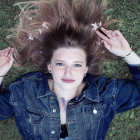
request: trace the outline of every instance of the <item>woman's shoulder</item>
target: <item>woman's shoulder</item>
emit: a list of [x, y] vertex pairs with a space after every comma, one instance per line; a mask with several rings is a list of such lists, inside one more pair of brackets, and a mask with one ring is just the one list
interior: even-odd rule
[[105, 89], [105, 87], [113, 87], [113, 86], [115, 83], [117, 79], [118, 78], [109, 77], [105, 75], [96, 75], [88, 73], [87, 77], [86, 78], [86, 82], [88, 82], [90, 86], [90, 87], [95, 88], [99, 89], [97, 90], [99, 91], [103, 89]]
[[91, 83], [91, 81], [95, 83], [106, 81], [114, 79], [116, 79], [112, 77], [112, 78], [105, 75], [99, 75], [88, 73], [86, 77], [85, 76], [85, 81], [90, 81]]
[[32, 72], [31, 72], [24, 74], [19, 77], [9, 85], [11, 86], [19, 84], [27, 83], [31, 82], [30, 83], [36, 82], [34, 83], [41, 81], [45, 79], [46, 80], [48, 76], [48, 74], [46, 73], [44, 73], [38, 71]]

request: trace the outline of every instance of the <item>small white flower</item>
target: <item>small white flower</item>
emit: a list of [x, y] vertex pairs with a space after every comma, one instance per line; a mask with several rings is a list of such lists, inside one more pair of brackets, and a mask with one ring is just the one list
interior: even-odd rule
[[32, 17], [29, 17], [31, 18], [27, 18], [30, 20], [32, 20]]
[[28, 36], [29, 41], [30, 40], [34, 40], [34, 39], [33, 35], [29, 33]]
[[39, 33], [37, 31], [35, 38], [38, 39], [39, 39]]
[[41, 29], [39, 29], [39, 33], [41, 34], [43, 30]]
[[96, 42], [100, 47], [101, 43], [100, 41], [99, 41]]
[[92, 31], [95, 30], [96, 31], [98, 27], [96, 23], [94, 24], [90, 24], [93, 26]]
[[102, 22], [100, 20], [100, 22], [96, 24], [96, 21], [95, 24], [90, 24], [93, 26], [92, 31], [95, 30], [95, 31], [102, 26]]
[[44, 27], [42, 28], [47, 28], [48, 30], [47, 22], [43, 22], [42, 26]]
[[102, 25], [102, 23], [101, 20], [99, 24], [98, 22], [98, 27], [99, 29]]

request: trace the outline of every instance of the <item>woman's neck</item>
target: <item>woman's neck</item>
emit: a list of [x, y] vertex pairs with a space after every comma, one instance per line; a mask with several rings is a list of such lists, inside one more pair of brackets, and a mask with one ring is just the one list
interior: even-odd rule
[[63, 98], [68, 101], [69, 100], [70, 100], [76, 96], [77, 96], [77, 93], [78, 89], [70, 89], [72, 90], [67, 89], [63, 89], [60, 87], [54, 85], [54, 89], [53, 89], [55, 94], [56, 94], [58, 98]]
[[80, 94], [81, 94], [83, 87], [84, 89], [85, 84], [83, 83], [82, 83], [76, 88], [69, 90], [71, 89], [63, 89], [60, 87], [55, 85], [53, 81], [54, 80], [49, 80], [49, 86], [51, 91], [55, 93], [58, 98], [58, 99], [62, 98], [66, 100], [67, 101], [68, 101], [74, 98], [74, 97], [79, 95]]

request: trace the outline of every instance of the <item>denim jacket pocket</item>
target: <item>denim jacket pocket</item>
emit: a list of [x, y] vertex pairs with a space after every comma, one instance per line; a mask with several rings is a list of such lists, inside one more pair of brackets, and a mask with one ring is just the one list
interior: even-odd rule
[[35, 136], [40, 135], [42, 131], [43, 123], [45, 116], [42, 112], [36, 110], [35, 112], [34, 109], [29, 108], [25, 107], [27, 108], [24, 107], [22, 110], [22, 114], [20, 114], [19, 119], [20, 117], [19, 121], [17, 118], [18, 122], [18, 123], [20, 127], [20, 128], [24, 129], [22, 130], [25, 135]]
[[96, 138], [100, 135], [99, 132], [101, 131], [98, 131], [100, 126], [102, 124], [105, 108], [106, 104], [105, 106], [102, 101], [100, 102], [95, 102], [91, 104], [88, 104], [84, 106], [84, 117], [86, 125], [87, 130], [85, 130], [92, 133], [88, 134], [89, 135], [91, 136], [90, 139], [98, 139]]
[[105, 106], [106, 105], [101, 102], [96, 102], [94, 103], [85, 105], [84, 108], [84, 110], [85, 114], [93, 116], [99, 116], [103, 115], [104, 110], [103, 112], [103, 110]]
[[34, 125], [36, 125], [39, 124], [37, 125], [41, 124], [42, 120], [43, 122], [44, 115], [41, 113], [28, 108], [26, 108], [23, 113], [24, 117], [25, 117], [25, 121], [26, 121], [31, 124]]

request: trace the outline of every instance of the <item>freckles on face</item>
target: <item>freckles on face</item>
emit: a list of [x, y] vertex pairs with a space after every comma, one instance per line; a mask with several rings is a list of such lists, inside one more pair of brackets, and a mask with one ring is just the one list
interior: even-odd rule
[[77, 86], [82, 82], [84, 75], [87, 71], [86, 60], [86, 56], [85, 52], [81, 49], [77, 48], [60, 48], [54, 52], [53, 56], [49, 69], [51, 69], [52, 74], [54, 82], [55, 83], [62, 86], [63, 85], [68, 86], [73, 85]]

